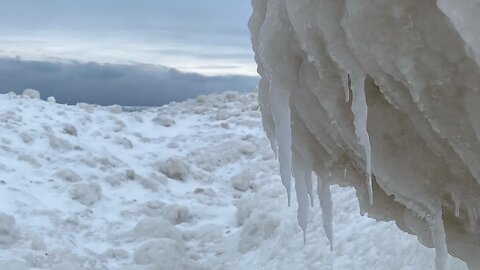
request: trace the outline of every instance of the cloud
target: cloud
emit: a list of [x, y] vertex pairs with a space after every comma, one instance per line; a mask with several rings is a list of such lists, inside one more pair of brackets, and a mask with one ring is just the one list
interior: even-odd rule
[[[53, 59], [70, 59], [85, 62], [91, 61], [124, 64], [130, 61], [159, 65], [166, 65], [187, 72], [195, 72], [207, 75], [233, 74], [242, 75], [255, 75], [255, 65], [247, 22], [251, 14], [251, 2], [243, 0], [234, 1], [216, 0], [180, 0], [170, 1], [148, 0], [137, 1], [129, 0], [88, 0], [76, 1], [54, 0], [16, 0], [14, 1], [3, 1], [0, 10], [0, 57], [14, 57], [21, 54], [24, 58], [46, 61]], [[204, 66], [231, 65], [237, 65], [228, 69], [216, 68], [205, 68]]]
[[100, 64], [92, 62], [84, 63], [74, 61], [68, 62], [26, 61], [19, 58], [0, 58], [0, 93], [12, 91], [20, 93], [26, 88], [31, 88], [39, 90], [43, 97], [55, 96], [58, 102], [73, 104], [80, 102], [94, 103], [104, 105], [117, 104], [127, 106], [158, 106], [173, 101], [180, 101], [203, 94], [222, 92], [228, 90], [245, 91], [255, 91], [259, 78], [248, 76], [205, 76], [193, 73], [185, 73], [168, 67], [138, 64], [133, 65]]

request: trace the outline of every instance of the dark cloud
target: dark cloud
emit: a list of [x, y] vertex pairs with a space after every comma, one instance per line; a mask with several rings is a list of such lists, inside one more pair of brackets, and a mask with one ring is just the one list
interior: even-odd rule
[[161, 66], [145, 65], [121, 65], [90, 63], [70, 62], [66, 63], [37, 61], [25, 61], [18, 58], [14, 59], [0, 59], [0, 92], [5, 93], [9, 91], [20, 93], [26, 88], [31, 88], [39, 90], [44, 98], [51, 96], [55, 96], [58, 102], [73, 104], [80, 102], [94, 103], [103, 105], [118, 104], [128, 106], [158, 106], [173, 101], [180, 101], [204, 94], [234, 90], [246, 92], [255, 90], [259, 79], [255, 77], [243, 76], [214, 76], [210, 77], [192, 73], [184, 73], [177, 70]]

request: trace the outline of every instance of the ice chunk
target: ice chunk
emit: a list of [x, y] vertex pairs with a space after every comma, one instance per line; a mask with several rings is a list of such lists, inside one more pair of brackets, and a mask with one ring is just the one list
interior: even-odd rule
[[55, 104], [56, 102], [56, 101], [55, 97], [51, 96], [47, 98], [47, 102], [49, 102], [51, 104]]
[[184, 245], [178, 242], [171, 239], [162, 238], [164, 239], [160, 239], [148, 241], [139, 246], [134, 255], [136, 263], [142, 265], [152, 265], [154, 269], [189, 269], [193, 266], [191, 262], [186, 255], [186, 251]]
[[170, 178], [182, 181], [186, 180], [187, 177], [189, 173], [189, 168], [185, 162], [182, 159], [173, 157], [169, 159], [164, 162], [160, 163], [157, 165], [160, 172], [164, 173], [164, 174]]
[[250, 185], [251, 181], [254, 177], [253, 173], [248, 169], [246, 169], [241, 172], [233, 177], [231, 181], [233, 188], [240, 191], [247, 191], [250, 187]]
[[168, 238], [173, 239], [177, 241], [180, 241], [182, 237], [181, 231], [176, 228], [172, 224], [172, 223], [165, 219], [161, 217], [147, 217], [139, 222], [135, 227], [133, 231], [134, 235], [138, 238], [142, 239], [153, 238]]
[[77, 173], [70, 169], [62, 169], [56, 173], [56, 176], [63, 180], [67, 182], [77, 182], [81, 181], [81, 178]]
[[36, 90], [32, 89], [25, 89], [23, 92], [23, 96], [26, 97], [34, 99], [40, 99], [40, 92]]
[[159, 113], [156, 117], [152, 119], [153, 122], [159, 125], [166, 127], [170, 127], [174, 125], [175, 125], [175, 120], [174, 120], [170, 117], [167, 115], [166, 115]]
[[66, 122], [63, 126], [63, 133], [73, 136], [75, 136], [75, 138], [78, 134], [76, 127], [74, 125], [67, 123]]
[[163, 207], [160, 211], [160, 214], [166, 219], [170, 221], [174, 225], [182, 223], [187, 221], [190, 216], [190, 212], [188, 208], [185, 206], [180, 205], [176, 204], [170, 204], [172, 205], [167, 205]]
[[226, 119], [230, 118], [230, 112], [227, 110], [221, 109], [219, 110], [218, 110], [216, 114], [215, 119], [220, 121], [223, 120], [228, 120]]
[[133, 144], [132, 141], [125, 137], [119, 137], [115, 139], [115, 143], [124, 147], [127, 149], [131, 149], [133, 148]]
[[95, 183], [82, 183], [78, 184], [75, 184], [71, 190], [70, 189], [70, 194], [71, 198], [86, 206], [91, 206], [100, 200], [101, 200], [102, 196], [103, 196], [101, 186]]

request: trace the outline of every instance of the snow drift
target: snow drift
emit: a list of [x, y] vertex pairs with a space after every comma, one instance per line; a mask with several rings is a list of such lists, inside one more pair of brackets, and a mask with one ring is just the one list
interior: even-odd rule
[[402, 230], [416, 235], [421, 242], [436, 249], [436, 269], [446, 269], [447, 253], [466, 261], [471, 269], [480, 269], [480, 228], [479, 223], [480, 195], [480, 67], [480, 2], [463, 0], [413, 1], [376, 0], [316, 0], [312, 1], [252, 0], [254, 12], [250, 21], [253, 46], [261, 77], [259, 98], [264, 127], [274, 149], [279, 154], [281, 178], [289, 193], [293, 173], [298, 203], [298, 220], [301, 227], [306, 230], [309, 204], [313, 198], [312, 171], [318, 176], [318, 191], [325, 221], [324, 227], [328, 237], [332, 240], [330, 186], [336, 184], [355, 187], [362, 211], [379, 220], [393, 220]]

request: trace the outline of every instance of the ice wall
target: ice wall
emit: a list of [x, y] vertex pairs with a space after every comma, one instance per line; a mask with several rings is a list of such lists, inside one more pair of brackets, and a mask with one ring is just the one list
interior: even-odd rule
[[324, 213], [325, 231], [332, 240], [330, 185], [337, 184], [354, 187], [363, 211], [377, 220], [394, 220], [402, 230], [417, 235], [421, 242], [436, 249], [436, 269], [447, 269], [445, 260], [447, 252], [467, 262], [471, 269], [480, 269], [480, 67], [480, 0], [405, 0], [252, 0], [253, 14], [250, 21], [253, 47], [261, 79], [259, 96], [264, 127], [275, 151], [279, 154], [282, 180], [289, 193], [292, 173], [295, 178], [295, 185], [299, 209], [298, 219], [302, 228], [306, 227], [309, 204], [312, 197], [312, 171], [318, 176], [318, 193]]

